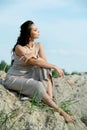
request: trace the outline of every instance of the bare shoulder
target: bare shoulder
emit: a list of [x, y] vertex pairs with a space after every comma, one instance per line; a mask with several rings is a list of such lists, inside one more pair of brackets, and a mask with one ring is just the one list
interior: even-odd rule
[[26, 51], [25, 47], [21, 46], [22, 45], [17, 45], [15, 48], [15, 53], [19, 56], [23, 56], [24, 55]]
[[42, 43], [40, 42], [36, 43], [40, 46], [42, 46]]
[[43, 47], [41, 42], [38, 42], [39, 49], [42, 49]]

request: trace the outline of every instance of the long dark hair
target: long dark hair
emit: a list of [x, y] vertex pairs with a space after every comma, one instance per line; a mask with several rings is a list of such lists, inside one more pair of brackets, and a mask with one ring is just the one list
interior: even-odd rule
[[26, 46], [24, 45], [28, 44], [30, 38], [31, 26], [33, 23], [34, 25], [34, 22], [29, 20], [29, 21], [24, 22], [21, 26], [20, 29], [20, 34], [15, 45], [14, 46], [12, 50], [13, 53], [15, 50], [16, 45], [18, 45], [18, 44], [22, 46]]

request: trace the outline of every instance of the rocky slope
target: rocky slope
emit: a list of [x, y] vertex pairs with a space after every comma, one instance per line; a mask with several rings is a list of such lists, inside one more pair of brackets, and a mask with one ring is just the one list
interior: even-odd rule
[[53, 79], [54, 83], [53, 90], [54, 99], [57, 104], [61, 106], [64, 110], [73, 114], [76, 120], [74, 123], [65, 123], [65, 122], [62, 116], [59, 115], [59, 114], [49, 107], [41, 103], [35, 103], [33, 99], [32, 100], [32, 101], [29, 99], [22, 101], [20, 100], [21, 96], [21, 95], [14, 92], [8, 90], [4, 87], [3, 82], [4, 84], [5, 73], [1, 71], [0, 74], [0, 130], [87, 130], [87, 86], [87, 74], [76, 75], [72, 75], [66, 76], [63, 78], [59, 78]]

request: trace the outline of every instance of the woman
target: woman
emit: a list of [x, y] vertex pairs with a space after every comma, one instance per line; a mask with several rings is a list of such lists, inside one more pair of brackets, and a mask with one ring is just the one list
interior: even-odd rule
[[36, 43], [33, 41], [37, 38], [39, 38], [39, 32], [34, 22], [30, 21], [27, 21], [21, 25], [20, 35], [18, 38], [17, 42], [14, 47], [12, 51], [13, 51], [13, 55], [14, 59], [13, 63], [7, 74], [5, 82], [5, 86], [6, 85], [8, 89], [14, 90], [20, 92], [20, 93], [30, 97], [35, 97], [35, 101], [41, 102], [39, 101], [41, 101], [45, 103], [54, 109], [58, 112], [64, 117], [67, 122], [69, 122], [73, 121], [73, 117], [69, 115], [60, 108], [52, 99], [52, 79], [50, 73], [50, 69], [55, 69], [58, 73], [60, 77], [63, 77], [64, 75], [63, 71], [58, 67], [56, 65], [50, 64], [47, 62], [42, 45], [40, 44], [42, 43]]

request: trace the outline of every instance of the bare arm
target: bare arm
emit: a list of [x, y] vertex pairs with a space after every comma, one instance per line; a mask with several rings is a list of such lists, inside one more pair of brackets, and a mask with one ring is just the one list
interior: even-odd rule
[[64, 75], [62, 70], [58, 67], [56, 65], [50, 64], [45, 60], [42, 58], [36, 58], [34, 54], [31, 52], [29, 52], [29, 55], [26, 55], [25, 52], [25, 48], [19, 45], [18, 45], [15, 50], [15, 52], [19, 57], [20, 55], [20, 59], [21, 61], [23, 57], [24, 58], [24, 62], [28, 64], [29, 62], [29, 64], [38, 66], [44, 68], [51, 69], [55, 69], [59, 74], [59, 76], [63, 76]]
[[43, 47], [41, 43], [38, 43], [39, 47], [39, 56], [46, 61], [47, 61], [46, 58], [45, 53]]
[[27, 53], [26, 51], [26, 48], [20, 45], [17, 45], [15, 49], [15, 51], [16, 55], [20, 56], [20, 60], [23, 60], [24, 57], [26, 63], [28, 59], [29, 60], [31, 58], [36, 58], [36, 56], [34, 52], [34, 48], [36, 47], [33, 47], [33, 51], [29, 51], [29, 48]]
[[45, 68], [50, 69], [55, 69], [55, 65], [47, 63], [46, 61], [41, 58], [36, 58], [38, 59], [32, 58], [28, 60], [29, 63], [33, 65], [34, 65]]
[[18, 45], [15, 50], [16, 54], [21, 57], [20, 58], [21, 61], [24, 57], [25, 58], [24, 61], [26, 63], [27, 63], [41, 67], [50, 69], [54, 69], [55, 67], [54, 66], [56, 65], [52, 65], [48, 63], [42, 58], [35, 58], [30, 56], [33, 54], [29, 53], [31, 55], [25, 55], [25, 48], [20, 46], [21, 45]]
[[32, 58], [27, 61], [30, 63], [30, 64], [38, 66], [43, 68], [50, 69], [55, 69], [59, 75], [61, 77], [65, 76], [64, 75], [63, 71], [58, 67], [56, 65], [50, 64], [41, 58], [36, 58], [38, 59]]

